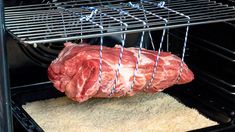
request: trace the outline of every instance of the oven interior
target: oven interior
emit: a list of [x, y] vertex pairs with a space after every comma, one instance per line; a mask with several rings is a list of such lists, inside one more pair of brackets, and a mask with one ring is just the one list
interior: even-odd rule
[[[231, 130], [235, 129], [234, 123], [235, 111], [235, 89], [234, 91], [235, 83], [235, 73], [234, 69], [235, 63], [235, 48], [234, 44], [235, 40], [234, 36], [235, 32], [235, 21], [225, 21], [216, 23], [190, 26], [188, 38], [188, 42], [185, 55], [185, 61], [195, 74], [195, 80], [188, 84], [180, 86], [175, 86], [164, 91], [165, 92], [171, 95], [185, 105], [196, 109], [204, 116], [219, 123], [219, 125], [200, 129], [194, 131], [214, 131]], [[14, 130], [33, 131], [44, 131], [40, 127], [21, 106], [28, 102], [53, 98], [63, 96], [63, 94], [54, 89], [47, 76], [47, 68], [51, 61], [56, 58], [63, 46], [64, 41], [58, 42], [50, 42], [42, 44], [32, 45], [34, 44], [23, 44], [17, 40], [9, 33], [7, 36], [7, 40], [8, 60], [10, 69], [10, 80], [12, 100], [12, 106], [14, 121]], [[163, 52], [168, 50], [175, 54], [180, 56], [184, 42], [186, 26], [182, 27], [168, 29], [163, 44]], [[137, 47], [140, 40], [141, 32], [127, 34], [126, 43], [126, 47]], [[11, 1], [5, 1], [5, 6], [10, 7], [20, 5], [37, 4], [43, 2], [39, 0], [35, 1], [9, 0]], [[104, 36], [104, 44], [112, 44], [107, 46], [113, 47], [115, 43], [120, 43], [120, 35]], [[157, 48], [161, 40], [162, 30], [151, 31], [153, 41]], [[100, 40], [100, 36], [96, 38], [84, 38], [85, 41], [91, 44], [99, 44]], [[149, 36], [145, 34], [144, 38], [145, 42], [144, 47], [148, 49], [152, 49]], [[216, 3], [221, 4], [221, 2], [230, 6], [234, 6], [235, 2], [233, 0], [219, 1]]]

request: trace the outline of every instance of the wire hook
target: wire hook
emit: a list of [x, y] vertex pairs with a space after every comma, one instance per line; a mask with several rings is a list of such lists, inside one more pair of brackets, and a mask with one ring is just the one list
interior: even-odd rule
[[[61, 12], [62, 21], [63, 25], [64, 33], [64, 35], [67, 39], [67, 32], [65, 23], [64, 18], [63, 12]], [[67, 43], [67, 40], [66, 41]]]

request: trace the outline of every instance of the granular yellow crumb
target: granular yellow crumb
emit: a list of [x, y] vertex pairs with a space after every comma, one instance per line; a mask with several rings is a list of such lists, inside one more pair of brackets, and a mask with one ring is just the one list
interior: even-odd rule
[[167, 94], [161, 92], [156, 94], [148, 94], [144, 93], [138, 94], [132, 97], [127, 97], [107, 99], [91, 99], [86, 102], [79, 104], [76, 102], [72, 101], [65, 97], [33, 102], [22, 106], [36, 122], [42, 127], [44, 131], [49, 132], [98, 132], [105, 132], [109, 131], [116, 132], [154, 132], [158, 131], [171, 132], [186, 131], [216, 125], [217, 123], [206, 118], [200, 114], [197, 110], [189, 108], [182, 104], [172, 97]]

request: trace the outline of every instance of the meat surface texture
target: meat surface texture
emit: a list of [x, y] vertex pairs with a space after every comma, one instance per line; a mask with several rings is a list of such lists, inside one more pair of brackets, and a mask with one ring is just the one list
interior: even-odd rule
[[140, 56], [139, 61], [138, 71], [137, 72], [133, 89], [130, 88], [133, 83], [134, 77], [134, 72], [136, 68], [136, 64], [138, 57], [138, 52], [139, 48], [124, 48], [123, 57], [121, 63], [117, 81], [114, 94], [110, 94], [114, 87], [116, 72], [118, 65], [119, 58], [120, 52], [120, 46], [116, 46], [112, 48], [107, 47], [103, 46], [102, 58], [102, 69], [101, 80], [99, 83], [100, 51], [100, 46], [96, 45], [82, 44], [74, 44], [69, 42], [65, 43], [65, 47], [60, 53], [58, 57], [51, 64], [48, 69], [48, 77], [52, 82], [55, 88], [64, 93], [70, 98], [78, 102], [83, 102], [93, 97], [99, 97], [106, 98], [126, 96], [131, 96], [138, 92], [148, 92], [155, 93], [163, 90], [175, 84], [184, 84], [190, 82], [195, 78], [192, 72], [184, 62], [183, 64], [182, 71], [180, 75], [181, 59], [178, 57], [168, 52], [161, 52], [153, 81], [149, 85], [149, 81], [151, 80], [157, 56], [157, 52], [152, 51], [143, 49]]

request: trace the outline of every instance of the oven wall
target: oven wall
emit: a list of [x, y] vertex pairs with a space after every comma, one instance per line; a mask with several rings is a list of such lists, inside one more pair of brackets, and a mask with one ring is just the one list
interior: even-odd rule
[[5, 42], [5, 36], [4, 17], [4, 7], [3, 2], [4, 1], [0, 0], [0, 131], [11, 131], [13, 130], [12, 125], [12, 119], [11, 104], [11, 100], [9, 86], [8, 66], [7, 61], [7, 52]]

